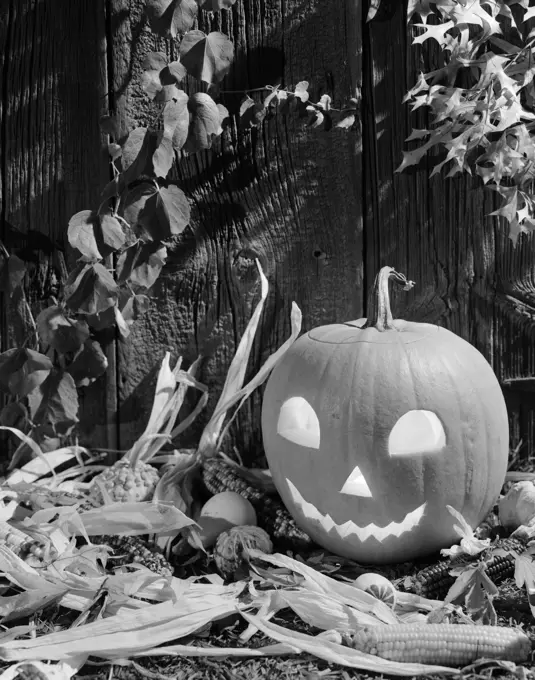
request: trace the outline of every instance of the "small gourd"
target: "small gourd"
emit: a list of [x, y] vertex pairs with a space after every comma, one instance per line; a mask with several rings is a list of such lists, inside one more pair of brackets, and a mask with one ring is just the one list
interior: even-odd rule
[[389, 606], [394, 607], [396, 600], [396, 590], [391, 582], [385, 577], [376, 573], [369, 572], [360, 575], [353, 583], [354, 586], [364, 591], [369, 593]]
[[256, 526], [236, 526], [224, 532], [218, 537], [213, 554], [217, 568], [223, 577], [229, 579], [238, 576], [240, 572], [247, 568], [250, 556], [249, 550], [254, 549], [270, 554], [273, 550], [273, 543], [266, 531]]
[[247, 499], [235, 492], [227, 491], [216, 494], [210, 498], [202, 508], [197, 523], [200, 528], [200, 537], [205, 549], [213, 546], [220, 534], [234, 526], [247, 525], [257, 525], [257, 519], [255, 509]]
[[499, 519], [502, 526], [506, 529], [510, 531], [516, 530], [520, 525], [531, 526], [535, 521], [535, 485], [530, 481], [522, 481], [513, 484], [508, 492], [499, 502]]

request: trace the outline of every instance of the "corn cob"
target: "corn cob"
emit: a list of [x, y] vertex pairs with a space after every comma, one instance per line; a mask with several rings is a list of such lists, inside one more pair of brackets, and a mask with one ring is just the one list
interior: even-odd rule
[[519, 663], [527, 660], [531, 651], [531, 642], [527, 635], [518, 629], [497, 626], [452, 624], [381, 624], [365, 628], [355, 633], [350, 643], [352, 647], [366, 653], [376, 655], [387, 660], [409, 663], [425, 663], [449, 666], [464, 666], [480, 658], [500, 659]]
[[113, 549], [114, 555], [108, 559], [115, 566], [127, 566], [132, 564], [140, 565], [161, 576], [170, 576], [174, 572], [170, 564], [156, 545], [137, 536], [97, 535], [90, 538], [94, 545], [105, 545]]
[[[448, 560], [444, 560], [434, 565], [425, 568], [418, 572], [414, 578], [414, 592], [420, 596], [432, 599], [443, 599], [457, 578], [451, 575], [450, 570], [458, 564]], [[526, 548], [526, 543], [516, 538], [507, 538], [497, 541], [492, 547], [492, 552], [486, 561], [486, 573], [493, 582], [497, 583], [514, 575], [515, 563], [515, 557], [509, 551], [524, 552]]]
[[312, 539], [299, 527], [282, 502], [279, 496], [273, 496], [254, 486], [240, 476], [231, 466], [220, 459], [214, 457], [204, 461], [202, 475], [204, 484], [209, 492], [214, 495], [223, 491], [233, 491], [240, 494], [251, 502], [257, 514], [258, 525], [268, 533], [274, 542], [293, 548], [305, 548], [312, 545]]
[[43, 567], [47, 563], [58, 557], [57, 551], [49, 540], [44, 535], [42, 539], [34, 538], [17, 527], [4, 521], [0, 523], [0, 544], [5, 546], [14, 554], [29, 565], [35, 568]]
[[96, 507], [102, 506], [106, 501], [100, 487], [102, 486], [113, 502], [143, 501], [152, 499], [159, 477], [158, 470], [147, 463], [140, 462], [133, 465], [128, 460], [120, 460], [100, 473], [93, 479], [89, 494], [89, 501]]

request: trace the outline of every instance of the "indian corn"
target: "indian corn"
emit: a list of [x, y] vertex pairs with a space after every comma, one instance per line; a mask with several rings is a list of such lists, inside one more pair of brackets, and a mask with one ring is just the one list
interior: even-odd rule
[[120, 460], [101, 472], [93, 479], [88, 496], [91, 503], [95, 506], [100, 507], [108, 500], [104, 496], [100, 487], [102, 486], [112, 502], [125, 502], [151, 500], [159, 480], [158, 470], [145, 462], [140, 462], [133, 465], [128, 460]]
[[[457, 578], [450, 574], [451, 569], [457, 565], [448, 560], [444, 560], [434, 565], [425, 568], [418, 572], [414, 578], [414, 591], [420, 596], [432, 599], [443, 599]], [[493, 545], [491, 554], [486, 560], [486, 573], [493, 582], [497, 583], [514, 575], [515, 565], [515, 557], [510, 551], [521, 553], [526, 550], [526, 542], [516, 538], [507, 538], [499, 540]]]
[[214, 495], [223, 491], [233, 491], [248, 499], [254, 507], [257, 515], [258, 525], [267, 532], [276, 543], [282, 543], [294, 549], [312, 546], [312, 540], [296, 523], [281, 501], [280, 497], [271, 495], [259, 488], [253, 486], [236, 472], [231, 465], [215, 457], [204, 460], [202, 475], [204, 483], [209, 492]]
[[0, 522], [0, 545], [4, 545], [14, 554], [29, 565], [35, 568], [43, 567], [58, 556], [55, 548], [46, 536], [35, 538], [17, 527], [4, 521]]
[[137, 536], [97, 535], [90, 538], [94, 545], [105, 545], [111, 548], [114, 554], [109, 559], [109, 564], [115, 567], [132, 565], [130, 564], [140, 565], [161, 576], [169, 576], [173, 574], [173, 569], [171, 565], [156, 545]]
[[498, 659], [521, 663], [527, 660], [531, 651], [531, 642], [527, 635], [519, 629], [498, 626], [451, 624], [383, 624], [367, 627], [355, 633], [351, 642], [351, 646], [365, 653], [376, 655], [387, 660], [409, 663], [435, 664], [449, 666], [463, 666], [482, 658]]

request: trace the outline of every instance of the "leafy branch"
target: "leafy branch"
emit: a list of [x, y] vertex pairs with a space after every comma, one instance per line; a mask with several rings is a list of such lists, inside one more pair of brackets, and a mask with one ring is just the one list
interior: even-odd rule
[[444, 54], [444, 65], [426, 73], [420, 73], [417, 83], [407, 93], [405, 101], [410, 102], [412, 112], [425, 106], [430, 112], [430, 129], [415, 129], [407, 140], [417, 142], [411, 150], [403, 152], [403, 160], [396, 172], [418, 164], [425, 155], [431, 155], [436, 161], [430, 176], [445, 170], [447, 178], [463, 172], [479, 175], [487, 186], [500, 194], [504, 199], [500, 208], [490, 214], [504, 217], [509, 224], [509, 236], [516, 244], [519, 234], [535, 231], [535, 196], [533, 185], [535, 174], [535, 144], [533, 134], [535, 123], [535, 67], [534, 54], [535, 32], [529, 30], [528, 22], [535, 16], [535, 8], [529, 6], [529, 0], [442, 0], [432, 3], [427, 0], [409, 0], [408, 18], [418, 30], [412, 44], [422, 44], [428, 40], [436, 41]]

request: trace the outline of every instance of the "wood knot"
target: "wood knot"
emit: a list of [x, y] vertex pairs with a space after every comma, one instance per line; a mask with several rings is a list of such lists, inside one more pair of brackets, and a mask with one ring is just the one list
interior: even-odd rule
[[254, 283], [259, 279], [259, 273], [256, 261], [258, 258], [263, 270], [267, 275], [265, 257], [261, 255], [253, 249], [247, 247], [238, 251], [234, 256], [232, 266], [233, 273], [238, 282], [243, 285], [249, 286]]

